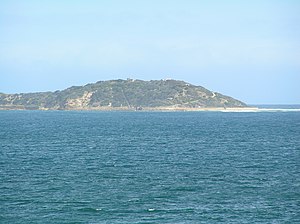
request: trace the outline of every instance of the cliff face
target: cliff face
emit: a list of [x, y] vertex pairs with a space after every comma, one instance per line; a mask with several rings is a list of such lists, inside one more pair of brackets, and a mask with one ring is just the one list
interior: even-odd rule
[[96, 83], [82, 86], [71, 87], [62, 91], [34, 93], [8, 94], [4, 94], [0, 93], [0, 109], [58, 109], [62, 110], [99, 109], [104, 109], [108, 110], [121, 109], [152, 108], [166, 107], [171, 108], [196, 108], [219, 107], [246, 107], [246, 104], [230, 97], [214, 92], [212, 92], [200, 86], [196, 86], [183, 81], [171, 80], [157, 80], [147, 81], [129, 79], [123, 80], [100, 81]]

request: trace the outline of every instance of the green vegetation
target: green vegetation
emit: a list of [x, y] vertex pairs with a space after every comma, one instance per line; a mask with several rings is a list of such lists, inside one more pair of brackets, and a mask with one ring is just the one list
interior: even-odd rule
[[156, 80], [146, 81], [129, 79], [125, 80], [118, 80], [102, 81], [92, 84], [88, 84], [84, 86], [74, 86], [62, 91], [34, 93], [8, 94], [4, 94], [0, 93], [0, 109], [59, 109], [63, 110], [78, 109], [113, 109], [122, 108], [126, 109], [166, 107], [179, 108], [195, 108], [218, 107], [246, 107], [247, 105], [242, 102], [227, 96], [217, 93], [212, 92], [200, 86], [195, 86], [184, 81], [170, 80]]

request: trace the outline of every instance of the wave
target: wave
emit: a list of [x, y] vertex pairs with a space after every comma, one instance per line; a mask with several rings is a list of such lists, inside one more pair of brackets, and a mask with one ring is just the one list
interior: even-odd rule
[[300, 112], [300, 108], [294, 108], [290, 109], [284, 108], [250, 108], [240, 109], [232, 108], [234, 109], [229, 108], [228, 109], [220, 110], [220, 112], [252, 112], [250, 113], [257, 112]]
[[300, 109], [296, 108], [292, 109], [280, 108], [271, 108], [273, 109], [269, 108], [260, 108], [259, 107], [258, 112], [300, 112]]

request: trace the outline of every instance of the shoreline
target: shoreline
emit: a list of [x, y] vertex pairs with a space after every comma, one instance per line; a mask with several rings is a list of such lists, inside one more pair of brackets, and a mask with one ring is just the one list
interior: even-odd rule
[[182, 107], [149, 107], [139, 108], [117, 107], [106, 107], [72, 108], [68, 108], [64, 109], [56, 108], [36, 108], [14, 107], [4, 107], [0, 107], [0, 111], [9, 111], [7, 110], [16, 111], [97, 111], [110, 112], [108, 111], [114, 112], [118, 111], [131, 112], [300, 112], [300, 108], [288, 108], [290, 109], [282, 108], [268, 108], [248, 107], [231, 107], [227, 108], [221, 107], [194, 108]]
[[201, 108], [179, 107], [127, 107], [112, 107], [108, 106], [102, 107], [71, 107], [62, 109], [60, 108], [50, 108], [38, 107], [40, 108], [35, 107], [13, 106], [0, 106], [0, 110], [26, 110], [47, 111], [137, 111], [135, 112], [160, 111], [164, 112], [171, 111], [169, 112], [176, 111], [210, 111], [225, 112], [246, 111], [255, 111], [259, 109], [256, 107], [230, 107], [226, 108], [222, 107], [205, 107]]

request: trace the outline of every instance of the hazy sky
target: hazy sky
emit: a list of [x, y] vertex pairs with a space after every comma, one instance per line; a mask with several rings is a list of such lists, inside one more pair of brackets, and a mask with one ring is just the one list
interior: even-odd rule
[[62, 89], [74, 85], [81, 85], [97, 81], [130, 77], [145, 80], [169, 78], [184, 80], [197, 85], [201, 85], [211, 90], [229, 95], [251, 104], [268, 103], [272, 104], [281, 103], [300, 103], [300, 0], [253, 0], [249, 1], [185, 0], [81, 0], [37, 1], [29, 0], [0, 0], [0, 92], [9, 93], [43, 91]]

